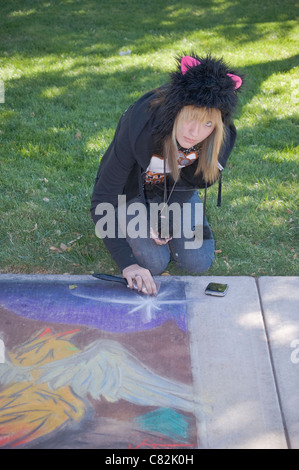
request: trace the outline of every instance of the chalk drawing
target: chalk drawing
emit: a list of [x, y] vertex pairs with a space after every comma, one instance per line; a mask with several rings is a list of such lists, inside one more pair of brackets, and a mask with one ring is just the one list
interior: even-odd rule
[[26, 444], [46, 435], [64, 426], [69, 426], [76, 421], [80, 421], [87, 412], [88, 406], [81, 397], [76, 396], [69, 387], [60, 388], [59, 393], [52, 390], [45, 384], [37, 384], [43, 366], [51, 360], [72, 355], [76, 352], [67, 347], [72, 344], [67, 340], [73, 336], [73, 332], [68, 332], [64, 334], [52, 335], [51, 330], [47, 329], [32, 340], [25, 343], [17, 348], [15, 352], [7, 354], [8, 358], [4, 368], [0, 367], [0, 383], [3, 387], [0, 393], [0, 447], [10, 446], [15, 447]]
[[161, 410], [155, 410], [142, 416], [135, 418], [135, 421], [138, 422], [142, 429], [147, 430], [159, 432], [164, 434], [165, 436], [174, 437], [178, 440], [184, 442], [188, 441], [189, 437], [189, 418], [178, 413], [174, 410], [170, 408], [165, 408]]
[[[154, 414], [143, 417], [136, 421], [140, 428], [159, 432], [185, 441], [188, 435], [188, 421], [176, 412], [172, 413], [169, 407], [188, 412], [194, 412], [195, 406], [191, 386], [167, 379], [157, 374], [118, 343], [110, 340], [97, 340], [82, 350], [73, 345], [72, 339], [78, 330], [55, 334], [48, 328], [33, 339], [26, 342], [18, 347], [15, 352], [9, 352], [5, 370], [0, 367], [0, 384], [4, 386], [0, 394], [0, 448], [8, 445], [15, 447], [29, 443], [61, 429], [70, 428], [90, 415], [92, 407], [88, 397], [98, 400], [104, 399], [110, 402], [116, 402], [122, 399], [138, 405], [162, 407], [162, 411], [157, 410]], [[170, 420], [167, 425], [163, 424], [166, 418]]]
[[117, 284], [103, 282], [93, 279], [93, 282], [78, 282], [76, 288], [69, 289], [69, 282], [61, 282], [57, 283], [49, 281], [17, 282], [1, 281], [0, 286], [0, 305], [26, 318], [35, 319], [51, 322], [69, 323], [94, 327], [107, 331], [117, 332], [142, 331], [153, 328], [170, 320], [174, 320], [180, 329], [186, 332], [186, 307], [184, 286], [183, 282], [162, 285], [159, 293], [156, 297], [143, 295], [137, 293]]
[[143, 449], [147, 448], [152, 449], [171, 449], [190, 448], [194, 448], [194, 444], [175, 443], [175, 444], [172, 443], [161, 438], [157, 441], [154, 441], [150, 439], [145, 439], [135, 446], [129, 445], [128, 449]]
[[4, 343], [2, 339], [0, 339], [0, 364], [3, 364], [5, 361], [5, 347]]
[[158, 297], [144, 296], [117, 285], [112, 285], [95, 280], [72, 283], [63, 280], [58, 282], [48, 281], [11, 282], [0, 279], [0, 292], [1, 338], [7, 338], [6, 344], [0, 341], [0, 394], [0, 448], [196, 448], [196, 424], [195, 415], [200, 404], [193, 392], [188, 336], [184, 282], [162, 284]]

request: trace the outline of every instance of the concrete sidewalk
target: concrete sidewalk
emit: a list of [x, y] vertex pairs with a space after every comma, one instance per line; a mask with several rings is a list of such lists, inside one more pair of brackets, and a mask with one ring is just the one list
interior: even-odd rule
[[[196, 388], [199, 395], [209, 397], [213, 404], [211, 413], [204, 413], [198, 417], [199, 429], [199, 445], [205, 448], [299, 448], [299, 354], [296, 362], [294, 346], [299, 334], [299, 278], [281, 277], [274, 278], [266, 277], [256, 280], [249, 277], [211, 278], [203, 277], [189, 280], [189, 293], [196, 291], [198, 296], [198, 302], [194, 301], [189, 313], [190, 319], [191, 347]], [[231, 286], [225, 298], [208, 298], [202, 294], [206, 285], [211, 279], [222, 282], [226, 282]]]
[[[162, 283], [158, 297], [154, 299], [131, 292], [120, 286], [108, 286], [90, 276], [20, 275], [1, 274], [0, 279], [0, 337], [7, 357], [18, 359], [22, 355], [21, 367], [28, 361], [28, 351], [25, 359], [24, 344], [36, 345], [36, 338], [28, 344], [28, 334], [45, 329], [37, 337], [53, 341], [64, 334], [66, 323], [69, 337], [78, 325], [84, 329], [81, 343], [75, 343], [86, 367], [91, 340], [100, 338], [106, 349], [121, 345], [123, 358], [126, 350], [132, 359], [132, 350], [138, 359], [138, 376], [136, 370], [137, 359], [130, 363], [130, 374], [134, 368], [136, 390], [142, 386], [142, 396], [132, 398], [133, 389], [126, 395], [108, 395], [105, 382], [106, 401], [97, 406], [92, 430], [87, 429], [85, 441], [74, 441], [72, 427], [70, 440], [55, 437], [55, 430], [47, 429], [43, 438], [32, 433], [32, 439], [24, 445], [34, 448], [85, 447], [93, 440], [93, 446], [100, 448], [136, 448], [146, 428], [148, 436], [139, 447], [160, 446], [166, 448], [191, 447], [205, 449], [299, 449], [299, 277], [264, 277], [256, 279], [249, 277], [184, 277], [162, 276], [155, 278]], [[225, 297], [212, 297], [204, 294], [205, 287], [210, 281], [229, 283], [229, 289]], [[1, 393], [16, 385], [8, 380], [8, 373], [2, 363], [0, 367], [0, 431], [1, 427]], [[46, 375], [50, 388], [59, 379], [46, 366]], [[15, 436], [2, 445], [21, 447], [25, 444]], [[67, 370], [77, 367], [78, 360], [68, 363]], [[122, 370], [128, 371], [128, 360], [122, 359]], [[56, 357], [65, 361], [69, 352], [65, 351]], [[14, 354], [14, 350], [22, 344], [22, 353]], [[91, 391], [95, 380], [87, 391], [97, 397], [97, 391]], [[73, 376], [70, 391], [77, 385]], [[168, 389], [167, 401], [160, 401]], [[97, 426], [101, 428], [101, 440], [97, 441], [99, 434]], [[88, 396], [82, 392], [82, 404]], [[171, 423], [172, 427], [166, 429], [166, 423]], [[141, 360], [145, 366], [141, 373]], [[165, 391], [155, 395], [160, 388]], [[9, 428], [7, 434], [16, 432]], [[119, 406], [117, 414], [113, 406]], [[186, 398], [191, 392], [193, 399]], [[192, 399], [196, 405], [191, 406]]]

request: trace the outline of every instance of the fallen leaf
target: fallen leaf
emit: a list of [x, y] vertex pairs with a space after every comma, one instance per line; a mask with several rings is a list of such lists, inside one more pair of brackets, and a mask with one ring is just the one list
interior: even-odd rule
[[60, 253], [61, 251], [58, 247], [52, 246], [49, 247], [49, 248], [51, 251], [58, 252]]
[[72, 290], [78, 287], [77, 285], [69, 285], [69, 289]]

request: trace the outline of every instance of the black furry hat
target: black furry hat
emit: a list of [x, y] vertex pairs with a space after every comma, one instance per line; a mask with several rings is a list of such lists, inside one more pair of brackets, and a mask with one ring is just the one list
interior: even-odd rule
[[156, 129], [158, 134], [163, 138], [171, 133], [176, 116], [183, 107], [189, 105], [193, 105], [198, 107], [215, 108], [221, 111], [224, 123], [228, 123], [231, 119], [232, 115], [236, 108], [238, 100], [237, 92], [239, 91], [242, 84], [242, 80], [241, 76], [229, 68], [222, 59], [218, 59], [212, 58], [210, 54], [205, 57], [199, 57], [194, 54], [190, 56], [177, 57], [177, 70], [170, 75], [170, 82], [160, 88], [163, 98], [158, 114], [158, 123]]

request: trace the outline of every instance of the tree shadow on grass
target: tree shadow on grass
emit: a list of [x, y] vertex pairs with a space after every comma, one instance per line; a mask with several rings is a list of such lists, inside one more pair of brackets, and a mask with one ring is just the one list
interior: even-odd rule
[[[20, 172], [24, 162], [24, 155], [32, 161], [38, 161], [36, 168], [46, 167], [48, 172], [59, 170], [71, 170], [66, 176], [71, 182], [82, 171], [92, 187], [100, 155], [106, 150], [108, 136], [112, 137], [119, 118], [124, 110], [143, 93], [164, 83], [167, 78], [163, 64], [154, 70], [149, 64], [136, 66], [128, 57], [123, 61], [124, 67], [108, 72], [102, 66], [103, 58], [117, 55], [126, 44], [132, 44], [134, 54], [145, 54], [152, 50], [173, 47], [176, 41], [181, 41], [186, 34], [201, 31], [203, 40], [208, 31], [213, 35], [203, 43], [203, 49], [223, 40], [242, 44], [259, 40], [270, 33], [267, 24], [278, 21], [276, 31], [281, 37], [289, 35], [294, 17], [294, 2], [263, 2], [232, 1], [221, 4], [213, 0], [200, 2], [188, 0], [183, 4], [176, 0], [166, 2], [112, 1], [50, 1], [44, 4], [27, 0], [8, 3], [3, 8], [1, 20], [4, 26], [0, 35], [0, 47], [7, 57], [19, 54], [21, 67], [23, 60], [35, 64], [42, 57], [54, 64], [60, 54], [63, 66], [56, 70], [36, 72], [30, 75], [21, 73], [20, 78], [11, 78], [7, 84], [6, 103], [1, 106], [0, 128], [4, 133], [0, 135], [1, 143], [12, 147], [20, 162]], [[247, 162], [242, 160], [246, 152], [250, 162], [258, 162], [261, 157], [261, 149], [265, 143], [265, 133], [271, 133], [271, 139], [267, 138], [270, 153], [274, 150], [282, 150], [288, 146], [292, 132], [297, 133], [296, 124], [293, 117], [279, 120], [265, 113], [257, 128], [244, 128], [240, 130], [235, 150], [229, 161], [235, 168], [235, 177], [240, 179], [240, 185], [249, 178], [253, 184], [257, 174], [257, 167], [247, 168]], [[298, 63], [299, 54], [291, 57], [246, 66], [239, 71], [246, 75], [244, 91], [240, 95], [240, 104], [236, 118], [240, 117], [245, 106], [257, 95], [263, 91], [263, 83], [273, 74], [290, 72]], [[268, 178], [272, 170], [274, 153], [268, 161], [262, 154], [259, 178]], [[100, 141], [104, 133], [103, 142], [92, 153], [87, 145], [91, 142]], [[234, 195], [226, 185], [224, 175], [224, 202]], [[288, 165], [288, 172], [293, 171], [293, 165], [283, 159], [277, 166], [282, 168]], [[284, 171], [278, 171], [277, 178], [284, 178]], [[73, 191], [80, 194], [78, 184]], [[160, 13], [157, 21], [157, 7]]]
[[[16, 140], [15, 131], [22, 139], [22, 147], [29, 146], [34, 138], [34, 132], [38, 132], [37, 138], [41, 144], [46, 144], [48, 138], [53, 143], [59, 143], [61, 136], [57, 132], [53, 140], [53, 129], [65, 129], [64, 137], [73, 139], [79, 129], [81, 133], [80, 140], [75, 141], [80, 147], [80, 152], [85, 153], [84, 143], [98, 138], [102, 131], [113, 133], [119, 118], [128, 106], [144, 93], [155, 87], [163, 84], [166, 77], [163, 71], [154, 74], [150, 66], [138, 67], [132, 64], [123, 69], [107, 73], [97, 68], [87, 67], [78, 59], [66, 70], [62, 70], [36, 73], [31, 76], [22, 76], [9, 81], [7, 89], [7, 99], [2, 108], [2, 118], [0, 124], [3, 133], [0, 137], [3, 142], [9, 139]], [[289, 72], [298, 62], [299, 54], [289, 58], [256, 64], [244, 67], [241, 71], [245, 73], [246, 80], [244, 90], [240, 95], [240, 104], [236, 118], [242, 114], [243, 107], [262, 91], [263, 83], [273, 74]], [[276, 121], [276, 126], [268, 125], [272, 118], [264, 111], [263, 119], [259, 124], [258, 128], [248, 130], [247, 136], [251, 132], [253, 144], [258, 145], [264, 141], [264, 130], [273, 134], [271, 139], [274, 145], [289, 144], [292, 132], [296, 133], [296, 126], [295, 117], [290, 120], [285, 128], [285, 133], [281, 131], [281, 122]], [[31, 124], [34, 119], [39, 119], [39, 127], [34, 129]], [[275, 139], [275, 129], [279, 130]], [[26, 132], [29, 127], [31, 132]]]
[[284, 38], [291, 32], [294, 25], [292, 22], [296, 16], [296, 1], [265, 0], [261, 5], [260, 0], [233, 0], [221, 3], [215, 0], [187, 0], [183, 3], [179, 0], [164, 1], [156, 0], [141, 3], [137, 0], [100, 0], [70, 0], [66, 2], [54, 0], [43, 3], [29, 0], [25, 2], [18, 0], [1, 6], [0, 35], [1, 48], [7, 56], [21, 53], [23, 57], [42, 57], [48, 54], [85, 55], [96, 55], [106, 57], [117, 54], [126, 43], [132, 45], [134, 53], [141, 54], [168, 47], [193, 32], [202, 33], [200, 37], [202, 41], [201, 48], [211, 47], [211, 36], [205, 41], [205, 34], [217, 34], [219, 44], [221, 38], [234, 44], [242, 44], [259, 40], [269, 34], [268, 24], [271, 30], [271, 23], [276, 22], [275, 35]]

